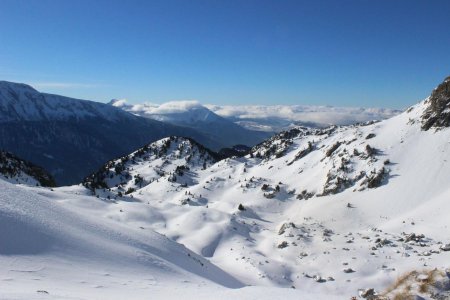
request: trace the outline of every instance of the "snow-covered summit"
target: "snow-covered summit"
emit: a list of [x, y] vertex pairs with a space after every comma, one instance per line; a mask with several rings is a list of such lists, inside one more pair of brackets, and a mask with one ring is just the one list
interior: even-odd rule
[[123, 99], [115, 99], [110, 101], [110, 105], [121, 108], [132, 113], [161, 121], [183, 125], [192, 125], [199, 122], [213, 122], [222, 121], [221, 117], [217, 115], [197, 101], [173, 101], [161, 104], [162, 105], [147, 103], [133, 105], [129, 104]]
[[30, 86], [25, 84], [4, 81], [0, 81], [0, 122], [21, 121], [34, 121], [77, 120], [85, 118], [99, 118], [114, 121], [121, 117], [123, 118], [126, 113], [109, 105], [92, 101], [75, 99], [56, 95], [41, 93]]

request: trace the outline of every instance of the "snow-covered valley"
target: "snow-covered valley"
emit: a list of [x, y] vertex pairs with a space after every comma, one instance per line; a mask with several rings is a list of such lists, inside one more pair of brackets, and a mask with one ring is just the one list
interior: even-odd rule
[[54, 188], [18, 185], [0, 181], [0, 271], [1, 299], [101, 299], [208, 298], [271, 299], [350, 299], [355, 296], [370, 299], [408, 299], [414, 295], [429, 299], [450, 299], [450, 220], [448, 216], [450, 191], [449, 178], [450, 129], [448, 125], [448, 114], [450, 77], [429, 98], [399, 115], [384, 121], [321, 129], [299, 127], [279, 134], [254, 147], [247, 156], [221, 160], [212, 152], [189, 138], [169, 137], [150, 144], [128, 155], [111, 161], [79, 185]]

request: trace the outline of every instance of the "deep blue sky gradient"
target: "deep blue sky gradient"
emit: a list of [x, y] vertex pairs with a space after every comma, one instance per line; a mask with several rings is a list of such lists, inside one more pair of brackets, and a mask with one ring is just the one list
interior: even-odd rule
[[196, 99], [203, 103], [224, 104], [305, 104], [403, 108], [427, 96], [442, 79], [450, 74], [450, 1], [382, 0], [378, 1], [360, 0], [325, 1], [203, 0], [92, 1], [44, 0], [0, 0], [0, 79], [30, 83], [42, 91], [106, 102], [113, 98], [126, 98], [133, 102], [149, 101], [159, 103], [171, 100]]

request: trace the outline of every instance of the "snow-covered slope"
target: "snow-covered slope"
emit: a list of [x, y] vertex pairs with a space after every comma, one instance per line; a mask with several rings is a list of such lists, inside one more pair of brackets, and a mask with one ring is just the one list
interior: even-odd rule
[[239, 297], [241, 299], [273, 299], [281, 295], [287, 299], [296, 299], [300, 296], [309, 300], [317, 299], [319, 295], [305, 292], [300, 293], [290, 290], [245, 287], [243, 283], [184, 246], [171, 240], [147, 227], [120, 221], [115, 218], [101, 216], [107, 211], [112, 217], [120, 207], [112, 207], [113, 202], [109, 202], [86, 195], [84, 188], [78, 187], [59, 188], [54, 190], [13, 185], [0, 179], [0, 266], [0, 299], [92, 299], [211, 299], [211, 294], [216, 299], [227, 299]]
[[177, 101], [169, 102], [159, 105], [145, 103], [132, 105], [127, 104], [125, 100], [111, 100], [111, 105], [140, 116], [176, 125], [195, 129], [214, 140], [217, 145], [205, 145], [216, 151], [222, 148], [241, 144], [249, 146], [253, 146], [267, 138], [273, 133], [271, 132], [264, 132], [247, 129], [231, 121], [216, 114], [196, 101]]
[[[130, 297], [132, 293], [143, 294], [153, 285], [159, 285], [167, 281], [175, 281], [192, 280], [197, 283], [206, 281], [229, 287], [242, 287], [241, 283], [207, 261], [184, 247], [151, 230], [137, 227], [121, 226], [111, 221], [96, 218], [91, 214], [66, 208], [62, 200], [50, 191], [38, 191], [40, 195], [12, 185], [0, 180], [0, 193], [1, 197], [0, 208], [0, 260], [2, 267], [0, 273], [3, 283], [0, 298], [9, 291], [21, 286], [21, 291], [33, 294], [39, 291], [50, 292], [53, 297], [72, 298], [71, 293], [76, 293], [76, 289], [85, 289], [82, 293], [90, 290], [89, 299], [106, 297], [102, 293], [106, 291], [117, 299]], [[99, 205], [87, 197], [80, 197], [76, 200], [88, 211]], [[125, 291], [118, 287], [126, 285]]]
[[[408, 271], [437, 268], [441, 270], [449, 267], [450, 251], [449, 223], [447, 214], [450, 204], [447, 200], [450, 196], [449, 178], [450, 128], [441, 126], [436, 130], [422, 130], [429, 108], [435, 101], [432, 96], [403, 113], [385, 121], [322, 129], [297, 128], [277, 135], [254, 148], [248, 157], [222, 160], [207, 168], [192, 168], [189, 177], [196, 180], [171, 180], [172, 173], [166, 172], [149, 184], [141, 187], [133, 183], [132, 190], [122, 202], [112, 187], [113, 196], [120, 207], [121, 213], [105, 213], [104, 217], [155, 229], [210, 260], [243, 282], [254, 285], [290, 287], [349, 298], [360, 289], [372, 287], [381, 293], [397, 278]], [[147, 177], [143, 171], [154, 166], [154, 159], [127, 164], [127, 168], [147, 181], [154, 179], [154, 174]], [[122, 189], [129, 188], [130, 182], [123, 182]], [[96, 194], [103, 197], [99, 189]], [[444, 117], [438, 113], [437, 119]]]
[[23, 184], [35, 186], [54, 186], [55, 184], [54, 180], [50, 174], [49, 174], [42, 168], [25, 161], [17, 157], [10, 153], [4, 151], [0, 151], [0, 178], [6, 181], [17, 184]]

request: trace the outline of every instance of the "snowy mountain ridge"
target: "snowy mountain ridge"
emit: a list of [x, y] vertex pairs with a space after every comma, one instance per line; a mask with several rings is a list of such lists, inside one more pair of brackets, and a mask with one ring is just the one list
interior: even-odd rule
[[73, 120], [77, 120], [85, 118], [99, 118], [114, 121], [126, 115], [120, 110], [114, 109], [105, 104], [92, 101], [75, 99], [51, 94], [40, 93], [30, 86], [25, 84], [4, 81], [0, 81], [0, 122], [23, 121], [48, 121]]

